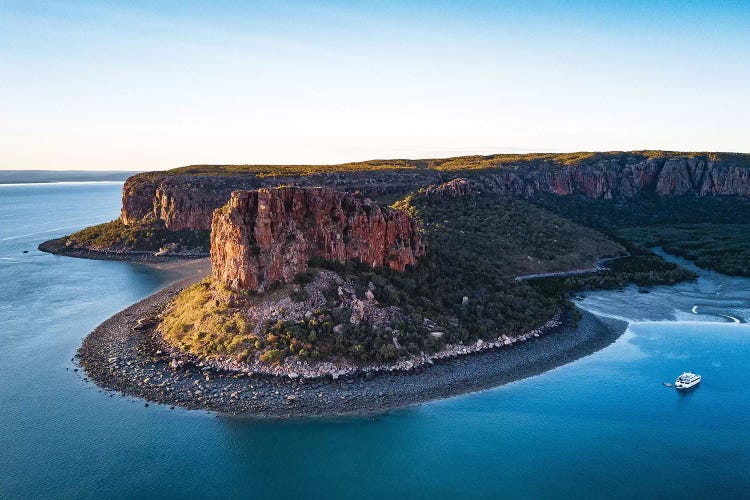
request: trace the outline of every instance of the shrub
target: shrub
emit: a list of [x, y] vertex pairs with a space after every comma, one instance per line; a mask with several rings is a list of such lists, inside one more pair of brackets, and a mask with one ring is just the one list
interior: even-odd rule
[[175, 244], [184, 249], [191, 249], [203, 252], [208, 252], [210, 245], [210, 231], [192, 230], [173, 231], [165, 229], [159, 224], [149, 224], [141, 223], [125, 225], [120, 218], [110, 222], [89, 227], [66, 237], [66, 242], [74, 246], [84, 247], [96, 250], [118, 250], [127, 249], [139, 251], [156, 251], [169, 244]]

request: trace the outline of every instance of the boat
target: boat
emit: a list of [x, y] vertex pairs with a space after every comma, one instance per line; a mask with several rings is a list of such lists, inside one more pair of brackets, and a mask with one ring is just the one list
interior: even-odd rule
[[701, 375], [698, 375], [691, 372], [685, 372], [677, 378], [674, 384], [676, 389], [688, 389], [693, 387], [697, 385], [701, 382]]

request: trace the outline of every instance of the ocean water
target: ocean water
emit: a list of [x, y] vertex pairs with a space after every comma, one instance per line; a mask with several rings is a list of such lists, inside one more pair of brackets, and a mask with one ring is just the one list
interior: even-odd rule
[[[192, 498], [207, 497], [276, 498], [634, 498], [735, 498], [750, 492], [750, 325], [750, 280], [703, 272], [698, 283], [655, 288], [644, 294], [635, 289], [591, 293], [580, 299], [580, 305], [597, 313], [630, 319], [628, 331], [609, 348], [557, 369], [498, 388], [369, 417], [261, 421], [165, 407], [102, 392], [74, 371], [71, 359], [84, 336], [106, 317], [175, 280], [175, 275], [134, 264], [83, 260], [49, 255], [36, 251], [38, 242], [117, 217], [121, 184], [84, 184], [0, 186], [0, 498]], [[685, 395], [662, 385], [687, 369], [703, 374], [703, 384]]]

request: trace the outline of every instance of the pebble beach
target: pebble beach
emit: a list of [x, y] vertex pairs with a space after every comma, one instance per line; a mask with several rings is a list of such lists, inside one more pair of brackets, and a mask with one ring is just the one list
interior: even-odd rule
[[448, 351], [422, 358], [423, 362], [410, 361], [379, 369], [339, 370], [317, 377], [294, 377], [230, 370], [184, 355], [178, 358], [166, 348], [153, 327], [141, 319], [156, 316], [182, 288], [200, 279], [205, 271], [204, 265], [197, 261], [192, 267], [180, 269], [187, 277], [112, 316], [87, 336], [76, 356], [76, 360], [90, 380], [108, 391], [143, 398], [146, 402], [246, 416], [278, 418], [377, 413], [414, 404], [490, 388], [535, 375], [570, 362], [606, 347], [624, 332], [627, 323], [598, 317], [584, 311], [581, 319], [574, 328], [553, 320], [543, 329], [518, 336], [510, 343], [507, 338], [496, 342], [457, 346]]

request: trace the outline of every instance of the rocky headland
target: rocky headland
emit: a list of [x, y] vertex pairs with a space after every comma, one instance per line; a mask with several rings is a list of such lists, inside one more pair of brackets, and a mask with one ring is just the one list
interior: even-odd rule
[[276, 418], [373, 413], [489, 388], [531, 376], [573, 361], [605, 347], [616, 340], [625, 331], [626, 323], [597, 317], [585, 312], [576, 326], [557, 326], [527, 335], [507, 344], [504, 340], [493, 346], [465, 346], [423, 363], [404, 363], [389, 369], [355, 370], [306, 376], [289, 373], [281, 376], [239, 371], [208, 364], [196, 357], [166, 349], [150, 318], [156, 317], [181, 289], [201, 277], [195, 276], [176, 283], [115, 315], [103, 323], [86, 338], [76, 357], [88, 378], [104, 389], [167, 405], [247, 416]]
[[[403, 211], [381, 206], [366, 198], [324, 188], [283, 187], [234, 192], [226, 205], [214, 212], [211, 239], [212, 277], [188, 289], [159, 315], [157, 330], [165, 340], [165, 349], [174, 352], [182, 350], [203, 358], [207, 364], [236, 371], [313, 378], [325, 375], [415, 366], [431, 360], [427, 355], [412, 356], [400, 363], [388, 363], [375, 366], [353, 363], [340, 352], [344, 343], [334, 337], [365, 336], [360, 348], [364, 352], [367, 339], [374, 335], [388, 338], [390, 351], [400, 350], [398, 324], [402, 324], [405, 314], [397, 305], [381, 305], [375, 297], [376, 285], [370, 281], [364, 290], [352, 279], [331, 270], [315, 269], [307, 273], [311, 259], [341, 264], [357, 262], [370, 269], [385, 268], [402, 273], [426, 253], [417, 222]], [[435, 324], [431, 331], [425, 327], [423, 334], [438, 338], [445, 334]], [[324, 354], [333, 342], [340, 347]], [[302, 274], [306, 283], [298, 282]], [[424, 325], [434, 325], [426, 319]]]
[[[415, 266], [426, 253], [419, 225], [406, 211], [383, 207], [359, 196], [321, 188], [285, 187], [234, 192], [226, 205], [214, 212], [211, 236], [211, 277], [199, 282], [206, 274], [206, 268], [110, 318], [85, 339], [78, 356], [88, 376], [102, 387], [172, 405], [259, 416], [296, 416], [373, 412], [490, 387], [538, 373], [585, 355], [610, 343], [623, 331], [622, 325], [608, 325], [585, 313], [580, 323], [568, 321], [574, 313], [561, 309], [545, 319], [534, 319], [529, 330], [498, 333], [464, 341], [453, 331], [462, 329], [459, 317], [418, 315], [418, 323], [401, 305], [379, 303], [387, 282], [366, 271], [373, 281], [359, 282], [356, 274], [339, 273], [334, 269], [308, 268], [312, 258], [344, 265], [355, 261], [369, 269], [385, 268], [398, 275]], [[466, 179], [457, 179], [424, 191], [419, 200], [435, 202], [449, 212], [438, 212], [439, 223], [447, 224], [450, 211], [473, 205], [482, 220], [481, 210], [473, 199], [483, 188]], [[483, 310], [481, 297], [458, 296], [460, 315]], [[618, 250], [603, 239], [601, 249]], [[331, 350], [331, 345], [343, 342], [345, 347]], [[345, 343], [348, 336], [362, 344]], [[379, 345], [380, 351], [362, 352]], [[361, 359], [351, 358], [352, 353], [366, 356]]]
[[[129, 179], [124, 188], [122, 218], [115, 223], [89, 229], [100, 253], [127, 257], [128, 247], [116, 238], [119, 231], [135, 242], [146, 232], [161, 237], [158, 251], [133, 254], [145, 260], [202, 255], [190, 246], [210, 234], [211, 277], [187, 279], [112, 317], [89, 336], [80, 350], [80, 361], [90, 378], [104, 387], [174, 405], [254, 415], [302, 415], [376, 411], [496, 385], [556, 366], [608, 344], [622, 332], [622, 325], [613, 326], [584, 313], [579, 328], [563, 282], [537, 286], [527, 282], [535, 278], [567, 279], [595, 272], [603, 277], [579, 283], [659, 282], [690, 278], [664, 266], [649, 274], [654, 265], [649, 255], [628, 256], [623, 246], [601, 234], [521, 200], [541, 194], [577, 195], [593, 199], [624, 199], [647, 191], [659, 196], [747, 195], [744, 157], [654, 152], [467, 158], [381, 165], [366, 173], [352, 167], [307, 171], [302, 167], [254, 170], [250, 167], [193, 167], [174, 172], [145, 174]], [[58, 239], [55, 246], [86, 254], [85, 236]], [[367, 192], [377, 195], [399, 194], [390, 208], [361, 195]], [[628, 261], [610, 275], [603, 261], [623, 255]], [[118, 242], [114, 251], [100, 244], [111, 239]]]

